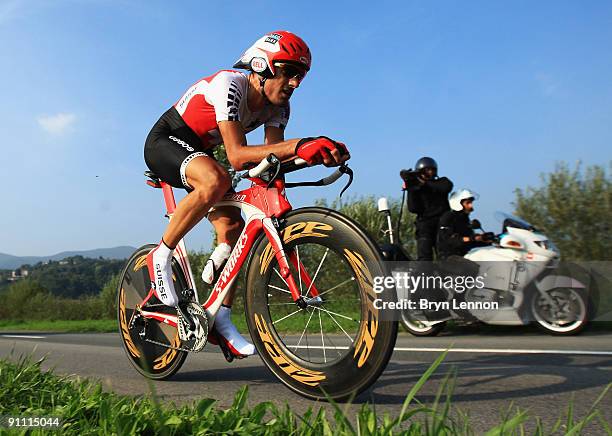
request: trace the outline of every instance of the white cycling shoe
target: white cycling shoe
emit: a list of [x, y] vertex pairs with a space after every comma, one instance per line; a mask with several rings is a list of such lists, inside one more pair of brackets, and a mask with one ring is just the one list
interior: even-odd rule
[[215, 249], [206, 263], [202, 273], [202, 279], [206, 284], [211, 285], [216, 281], [221, 270], [231, 253], [231, 246], [226, 243], [220, 243]]
[[225, 306], [221, 306], [215, 320], [214, 327], [214, 332], [216, 332], [216, 338], [214, 334], [209, 337], [209, 342], [219, 345], [223, 349], [225, 346], [230, 351], [235, 358], [242, 358], [247, 357], [256, 353], [254, 345], [245, 340], [230, 320], [231, 308]]
[[157, 247], [152, 250], [147, 256], [146, 260], [152, 287], [155, 291], [156, 295], [161, 302], [168, 306], [175, 307], [179, 304], [179, 299], [175, 291], [172, 279], [172, 259], [174, 250], [168, 247], [162, 239]]
[[187, 300], [180, 300], [176, 293], [172, 279], [172, 267], [173, 249], [169, 248], [162, 239], [159, 245], [148, 254], [146, 260], [152, 287], [158, 299], [164, 304], [171, 307], [176, 307], [178, 318], [177, 316], [179, 338], [183, 341], [190, 341], [194, 343], [193, 348], [194, 351], [199, 351], [205, 345], [205, 333], [199, 321], [193, 313], [198, 311], [197, 307], [189, 309], [191, 302]]

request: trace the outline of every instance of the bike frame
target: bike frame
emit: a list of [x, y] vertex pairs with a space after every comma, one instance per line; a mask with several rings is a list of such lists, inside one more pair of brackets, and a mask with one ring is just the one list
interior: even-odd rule
[[[293, 209], [285, 194], [285, 183], [283, 179], [275, 179], [270, 185], [259, 178], [248, 178], [252, 183], [251, 187], [236, 193], [228, 193], [213, 207], [237, 207], [245, 214], [245, 225], [209, 297], [202, 306], [206, 314], [211, 327], [224, 299], [238, 275], [240, 269], [263, 231], [273, 249], [281, 271], [276, 271], [288, 287], [292, 298], [296, 303], [306, 295], [301, 295], [299, 287], [291, 273], [289, 262], [297, 269], [310, 297], [317, 297], [319, 293], [306, 270], [293, 250], [287, 256], [275, 222]], [[199, 298], [184, 239], [181, 239], [174, 252], [174, 256], [185, 276], [188, 288], [193, 289], [196, 300]], [[144, 318], [153, 319], [177, 327], [177, 315], [141, 310], [155, 293], [152, 287], [148, 294], [140, 304], [141, 314]], [[151, 186], [162, 189], [168, 218], [172, 219], [176, 207], [176, 203], [172, 187], [163, 181], [156, 182], [146, 181]]]

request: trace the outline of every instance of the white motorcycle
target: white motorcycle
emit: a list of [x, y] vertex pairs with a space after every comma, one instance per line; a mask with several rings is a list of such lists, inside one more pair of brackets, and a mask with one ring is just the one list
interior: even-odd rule
[[[443, 285], [438, 291], [438, 299], [442, 300], [445, 310], [433, 316], [425, 310], [419, 310], [417, 303], [423, 296], [397, 281], [398, 301], [414, 301], [415, 305], [401, 311], [401, 322], [410, 333], [417, 336], [434, 336], [443, 330], [448, 320], [475, 322], [496, 325], [526, 325], [532, 322], [547, 333], [555, 335], [570, 335], [579, 333], [588, 323], [590, 301], [586, 286], [578, 280], [558, 272], [560, 254], [555, 245], [532, 225], [517, 217], [499, 212], [495, 216], [503, 222], [502, 233], [496, 236], [493, 245], [474, 248], [466, 254], [464, 258], [477, 263], [480, 286], [465, 287], [460, 293], [453, 285]], [[417, 275], [419, 270], [418, 263], [412, 262], [401, 247], [393, 229], [386, 198], [381, 198], [378, 203], [380, 212], [387, 214], [387, 231], [391, 243], [380, 247], [387, 261], [395, 261], [392, 274]], [[434, 266], [433, 275], [443, 276], [442, 265]], [[475, 219], [472, 226], [483, 230]]]

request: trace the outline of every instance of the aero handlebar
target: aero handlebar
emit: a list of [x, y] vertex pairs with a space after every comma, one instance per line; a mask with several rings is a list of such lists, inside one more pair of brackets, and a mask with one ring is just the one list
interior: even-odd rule
[[[272, 167], [276, 167], [275, 175], [269, 180], [272, 180], [280, 174], [285, 174], [299, 170], [309, 166], [307, 162], [300, 158], [281, 163], [273, 153], [264, 158], [257, 166], [239, 175], [243, 179], [260, 177]], [[326, 186], [332, 184], [345, 174], [349, 175], [349, 180], [347, 184], [341, 192], [340, 197], [353, 181], [353, 171], [346, 165], [342, 163], [332, 174], [317, 181], [298, 182], [285, 184], [286, 188], [305, 186]]]

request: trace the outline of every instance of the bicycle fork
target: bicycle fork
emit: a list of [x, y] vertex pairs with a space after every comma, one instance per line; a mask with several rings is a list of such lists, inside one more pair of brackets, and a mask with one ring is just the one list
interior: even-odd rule
[[[311, 301], [315, 301], [316, 297], [320, 300], [319, 294], [310, 276], [297, 256], [295, 251], [291, 251], [288, 257], [285, 251], [277, 228], [269, 217], [262, 220], [264, 230], [273, 247], [277, 261], [279, 265], [281, 277], [288, 287], [294, 301], [301, 309], [305, 309]], [[289, 259], [297, 271], [301, 280], [303, 280], [307, 287], [307, 293], [310, 293], [310, 297], [305, 294], [301, 294], [300, 289], [293, 276], [290, 268]]]

